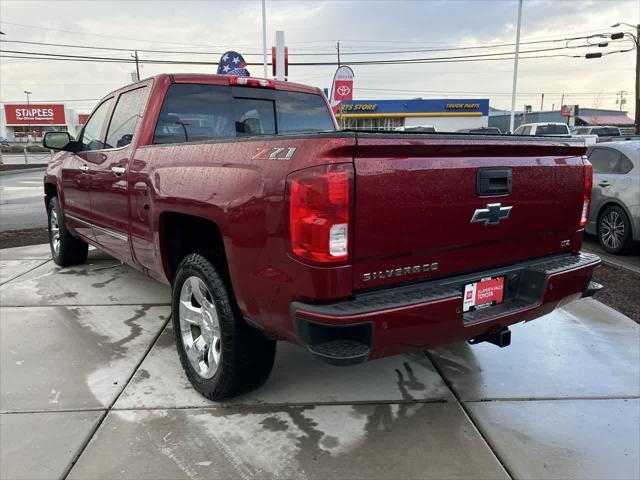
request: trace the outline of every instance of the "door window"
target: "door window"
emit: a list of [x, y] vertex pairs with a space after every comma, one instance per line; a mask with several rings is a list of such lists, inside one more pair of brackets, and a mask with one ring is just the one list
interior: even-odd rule
[[105, 148], [101, 136], [102, 131], [106, 118], [108, 112], [114, 99], [110, 98], [98, 106], [89, 119], [84, 128], [82, 133], [82, 137], [80, 142], [82, 151], [91, 151]]
[[628, 173], [633, 167], [632, 162], [618, 151], [610, 148], [593, 148], [590, 152], [588, 156], [589, 161], [593, 164], [594, 173], [605, 174], [621, 174]]
[[119, 97], [110, 122], [105, 144], [105, 148], [118, 148], [123, 147], [131, 143], [138, 122], [141, 116], [142, 105], [145, 97], [146, 87], [142, 87], [122, 93]]

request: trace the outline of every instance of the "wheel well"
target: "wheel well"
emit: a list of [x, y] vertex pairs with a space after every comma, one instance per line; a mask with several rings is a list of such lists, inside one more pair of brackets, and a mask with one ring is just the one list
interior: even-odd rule
[[179, 265], [183, 258], [192, 253], [199, 253], [204, 255], [213, 262], [223, 276], [228, 280], [228, 270], [222, 235], [218, 226], [210, 220], [185, 214], [170, 212], [161, 214], [160, 223], [160, 233], [161, 249], [168, 280], [173, 281]]
[[58, 195], [57, 189], [55, 185], [51, 183], [45, 183], [44, 185], [45, 197], [45, 202], [47, 210], [48, 212], [49, 204], [50, 200], [54, 197], [57, 197]]

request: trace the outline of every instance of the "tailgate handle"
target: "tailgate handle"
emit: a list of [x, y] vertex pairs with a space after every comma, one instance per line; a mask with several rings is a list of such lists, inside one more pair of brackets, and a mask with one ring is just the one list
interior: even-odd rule
[[489, 196], [509, 194], [512, 190], [512, 168], [480, 168], [477, 173], [477, 196]]

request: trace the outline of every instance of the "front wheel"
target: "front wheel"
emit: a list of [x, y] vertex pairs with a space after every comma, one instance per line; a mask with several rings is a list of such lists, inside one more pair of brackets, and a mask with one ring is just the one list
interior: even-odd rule
[[620, 254], [624, 253], [630, 249], [632, 245], [632, 235], [630, 223], [625, 211], [620, 206], [609, 206], [600, 216], [598, 222], [598, 235], [599, 241], [604, 250], [613, 254]]
[[199, 254], [190, 254], [181, 262], [173, 285], [172, 300], [172, 318], [176, 344], [182, 366], [193, 387], [204, 396], [212, 400], [222, 400], [256, 388], [263, 384], [270, 374], [275, 356], [276, 342], [265, 337], [259, 332], [246, 324], [236, 306], [224, 281], [215, 266], [205, 257]]
[[72, 235], [67, 229], [63, 219], [58, 197], [54, 197], [49, 201], [48, 216], [48, 226], [49, 240], [52, 257], [55, 263], [60, 266], [65, 267], [86, 263], [88, 251], [88, 244]]

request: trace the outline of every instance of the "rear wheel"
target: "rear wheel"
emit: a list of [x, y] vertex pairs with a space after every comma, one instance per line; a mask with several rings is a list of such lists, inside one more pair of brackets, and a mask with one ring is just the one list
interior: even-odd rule
[[630, 249], [632, 245], [632, 235], [630, 223], [625, 211], [620, 206], [609, 206], [600, 216], [598, 222], [598, 235], [599, 241], [604, 250], [610, 253], [617, 254], [624, 253]]
[[173, 285], [172, 302], [172, 319], [178, 353], [185, 373], [196, 390], [211, 400], [222, 400], [256, 388], [263, 384], [270, 374], [275, 356], [276, 342], [265, 337], [259, 332], [246, 324], [231, 297], [227, 286], [215, 266], [201, 254], [190, 254], [181, 262]]
[[62, 215], [58, 198], [54, 197], [49, 201], [48, 218], [49, 241], [52, 257], [55, 263], [64, 267], [81, 264], [86, 262], [88, 251], [88, 247], [87, 243], [73, 236], [66, 228]]

